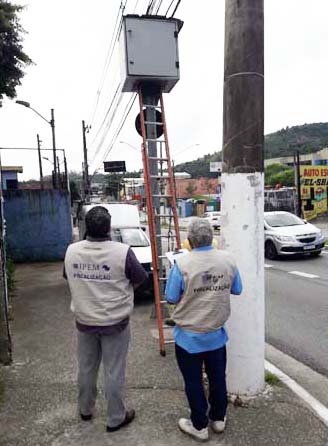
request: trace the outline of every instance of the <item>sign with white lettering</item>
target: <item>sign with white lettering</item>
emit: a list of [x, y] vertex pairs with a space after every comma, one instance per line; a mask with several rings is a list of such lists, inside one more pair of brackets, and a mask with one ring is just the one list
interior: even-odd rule
[[327, 212], [327, 199], [328, 177], [328, 166], [312, 165], [300, 165], [300, 174], [301, 194], [303, 215], [305, 219], [310, 220], [317, 217], [319, 215]]

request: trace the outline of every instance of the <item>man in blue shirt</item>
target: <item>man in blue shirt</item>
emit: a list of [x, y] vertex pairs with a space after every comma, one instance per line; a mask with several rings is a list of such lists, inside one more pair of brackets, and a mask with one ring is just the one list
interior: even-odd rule
[[[213, 232], [210, 223], [205, 220], [197, 218], [192, 221], [188, 227], [188, 239], [192, 249], [190, 253], [178, 258], [169, 274], [166, 290], [166, 298], [169, 303], [176, 305], [172, 318], [176, 324], [174, 331], [174, 335], [176, 346], [176, 358], [185, 383], [185, 390], [191, 411], [190, 419], [180, 418], [178, 424], [179, 428], [184, 432], [199, 440], [206, 441], [208, 437], [208, 425], [209, 421], [214, 432], [219, 433], [224, 431], [226, 419], [227, 397], [225, 372], [226, 368], [226, 345], [228, 338], [224, 325], [230, 314], [230, 294], [242, 294], [242, 282], [234, 258], [230, 253], [212, 248]], [[208, 402], [205, 396], [202, 379], [203, 365], [209, 380], [209, 395]]]

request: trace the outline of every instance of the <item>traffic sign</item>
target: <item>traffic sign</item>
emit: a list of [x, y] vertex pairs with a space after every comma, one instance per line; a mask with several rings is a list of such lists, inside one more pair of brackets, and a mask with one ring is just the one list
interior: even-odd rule
[[[163, 132], [162, 117], [162, 113], [158, 110], [156, 110], [156, 118], [155, 122], [160, 125], [156, 125], [156, 138], [158, 138], [162, 136]], [[135, 127], [139, 135], [142, 136], [141, 127], [140, 113], [136, 116], [135, 123]], [[150, 137], [149, 134], [148, 130], [149, 126], [145, 123], [146, 133], [146, 138]], [[143, 110], [144, 119], [146, 122], [146, 109]]]

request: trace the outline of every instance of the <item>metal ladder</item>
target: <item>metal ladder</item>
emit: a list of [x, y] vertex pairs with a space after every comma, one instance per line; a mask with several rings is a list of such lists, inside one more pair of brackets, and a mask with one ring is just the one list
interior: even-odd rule
[[[175, 249], [181, 249], [181, 243], [179, 230], [174, 177], [170, 156], [168, 138], [162, 93], [160, 93], [159, 100], [159, 105], [144, 104], [141, 88], [138, 93], [140, 109], [140, 119], [142, 139], [142, 153], [144, 173], [145, 190], [152, 258], [154, 289], [155, 304], [159, 338], [160, 355], [165, 356], [165, 345], [171, 343], [175, 342], [171, 340], [165, 340], [164, 330], [171, 327], [163, 325], [163, 307], [166, 303], [164, 296], [164, 286], [166, 279], [163, 264], [165, 259], [167, 260], [165, 255], [159, 255], [157, 239], [161, 240], [167, 237], [169, 245], [170, 238], [175, 239]], [[164, 139], [152, 138], [147, 138], [146, 125], [158, 126], [162, 126]], [[175, 234], [163, 234], [162, 229], [158, 230], [159, 222], [167, 218], [173, 219]], [[144, 111], [145, 108], [161, 112], [161, 122], [145, 120]], [[162, 214], [157, 212], [154, 203], [162, 200], [165, 201], [166, 205]], [[150, 172], [150, 162], [157, 163], [158, 173], [155, 175]], [[149, 155], [149, 144], [156, 145], [156, 156]], [[158, 181], [157, 191], [152, 190], [151, 182], [154, 179]], [[163, 189], [166, 182], [168, 186], [168, 194]], [[165, 208], [171, 211], [165, 214]], [[163, 175], [165, 169], [167, 172], [167, 176]]]

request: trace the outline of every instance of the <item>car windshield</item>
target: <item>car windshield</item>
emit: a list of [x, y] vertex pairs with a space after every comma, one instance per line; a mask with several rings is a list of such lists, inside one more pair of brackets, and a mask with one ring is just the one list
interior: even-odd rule
[[119, 229], [115, 229], [112, 234], [112, 240], [121, 242], [126, 244], [132, 247], [145, 247], [149, 246], [149, 242], [144, 232], [139, 228], [123, 228]]
[[281, 227], [290, 226], [303, 225], [305, 224], [301, 219], [294, 215], [290, 213], [285, 213], [283, 214], [273, 214], [265, 215], [265, 220], [268, 225], [272, 227]]

